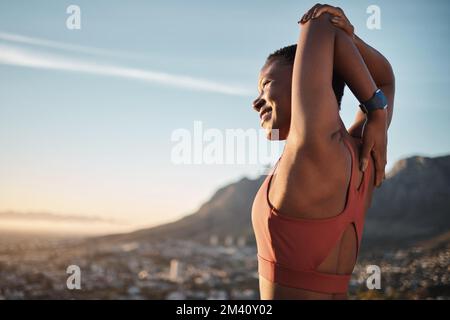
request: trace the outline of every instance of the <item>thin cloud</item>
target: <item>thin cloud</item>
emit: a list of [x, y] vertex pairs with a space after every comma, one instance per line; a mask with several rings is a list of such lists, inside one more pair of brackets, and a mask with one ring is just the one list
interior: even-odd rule
[[154, 83], [186, 89], [217, 93], [240, 96], [250, 96], [251, 92], [241, 87], [227, 85], [208, 80], [182, 75], [178, 75], [135, 68], [131, 68], [109, 64], [101, 64], [79, 59], [70, 58], [59, 55], [54, 55], [44, 54], [34, 51], [8, 45], [0, 45], [0, 63], [8, 65], [40, 69], [58, 70], [63, 71], [89, 74], [103, 76], [110, 76], [127, 79], [132, 79], [144, 81], [150, 83]]
[[40, 38], [30, 37], [22, 35], [0, 31], [0, 40], [22, 44], [31, 45], [73, 52], [94, 55], [106, 56], [120, 58], [143, 59], [149, 58], [146, 56], [127, 52], [115, 51], [92, 47], [77, 45]]

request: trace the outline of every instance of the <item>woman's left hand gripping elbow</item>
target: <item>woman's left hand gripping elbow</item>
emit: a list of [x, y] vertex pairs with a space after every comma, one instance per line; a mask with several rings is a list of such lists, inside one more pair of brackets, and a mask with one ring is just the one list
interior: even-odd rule
[[379, 187], [385, 177], [385, 168], [387, 161], [387, 110], [381, 110], [371, 111], [368, 115], [368, 119], [363, 130], [362, 143], [363, 141], [360, 163], [360, 170], [365, 171], [369, 163], [370, 157], [371, 155], [373, 157], [375, 166], [375, 186]]

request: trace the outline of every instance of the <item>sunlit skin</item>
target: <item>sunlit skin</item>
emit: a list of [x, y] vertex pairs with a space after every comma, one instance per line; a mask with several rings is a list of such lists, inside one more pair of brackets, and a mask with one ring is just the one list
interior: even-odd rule
[[[259, 113], [261, 127], [265, 129], [268, 140], [286, 140], [283, 156], [273, 176], [269, 193], [269, 201], [284, 215], [300, 218], [318, 219], [331, 217], [341, 213], [345, 206], [346, 194], [351, 172], [351, 157], [342, 139], [349, 139], [354, 149], [359, 162], [362, 158], [357, 142], [362, 137], [365, 144], [370, 144], [371, 148], [365, 154], [371, 159], [378, 158], [378, 182], [375, 172], [371, 170], [369, 189], [364, 212], [368, 209], [374, 187], [381, 184], [384, 173], [386, 144], [383, 144], [392, 115], [392, 109], [394, 97], [394, 77], [388, 61], [377, 51], [366, 44], [356, 37], [350, 37], [344, 31], [349, 28], [349, 23], [340, 21], [338, 25], [332, 25], [329, 20], [334, 11], [331, 6], [316, 6], [311, 10], [322, 9], [317, 18], [312, 20], [312, 13], [308, 19], [304, 19], [297, 49], [296, 62], [293, 66], [277, 58], [266, 63], [260, 71], [258, 82], [259, 96], [253, 101], [253, 109]], [[347, 130], [340, 117], [335, 97], [313, 83], [322, 83], [314, 76], [332, 79], [322, 70], [309, 71], [307, 79], [312, 82], [306, 84], [300, 73], [307, 72], [307, 67], [301, 66], [298, 60], [313, 61], [299, 55], [315, 56], [317, 48], [299, 47], [305, 37], [316, 37], [325, 43], [328, 38], [334, 38], [335, 49], [334, 54], [334, 68], [341, 70], [343, 78], [357, 98], [365, 100], [377, 88], [382, 88], [389, 102], [389, 109], [379, 113], [369, 115], [368, 120], [362, 112], [358, 111], [354, 124]], [[344, 233], [339, 243], [316, 270], [321, 272], [339, 274], [348, 274], [352, 272], [356, 261], [357, 244], [355, 231], [350, 225]], [[259, 282], [261, 299], [346, 299], [347, 294], [327, 294], [279, 285], [260, 276]], [[364, 171], [356, 172], [358, 182], [362, 182]], [[324, 51], [328, 49], [319, 46], [319, 50]], [[323, 61], [324, 70], [328, 61]], [[321, 97], [316, 104], [317, 97]]]
[[292, 73], [292, 66], [278, 59], [265, 65], [262, 69], [259, 78], [259, 86], [260, 96], [255, 100], [256, 102], [253, 106], [256, 111], [260, 114], [260, 124], [265, 130], [268, 139], [275, 139], [272, 136], [272, 130], [277, 129], [279, 130], [278, 140], [284, 140], [288, 137], [291, 117], [291, 95]]

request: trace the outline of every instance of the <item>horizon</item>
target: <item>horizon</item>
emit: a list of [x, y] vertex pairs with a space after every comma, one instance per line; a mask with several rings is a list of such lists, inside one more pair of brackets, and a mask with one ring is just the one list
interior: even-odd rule
[[[232, 1], [212, 4], [202, 0], [188, 4], [178, 1], [159, 3], [134, 2], [134, 7], [115, 1], [77, 1], [82, 13], [80, 30], [68, 30], [66, 25], [68, 1], [55, 2], [43, 1], [36, 5], [21, 1], [0, 4], [0, 84], [4, 89], [0, 93], [0, 212], [43, 212], [124, 221], [136, 229], [159, 225], [174, 221], [194, 212], [220, 188], [244, 177], [255, 178], [263, 169], [261, 165], [174, 165], [170, 158], [174, 144], [171, 137], [176, 129], [192, 130], [195, 120], [201, 120], [204, 127], [222, 132], [227, 129], [258, 130], [260, 121], [249, 105], [256, 95], [257, 74], [266, 56], [275, 49], [296, 41], [298, 35], [297, 18], [316, 2], [306, 1], [299, 3], [293, 0], [281, 3]], [[329, 1], [342, 7], [361, 38], [384, 54], [392, 64], [396, 77], [396, 99], [388, 146], [388, 173], [398, 160], [414, 156], [437, 157], [450, 155], [449, 127], [450, 111], [441, 101], [449, 101], [450, 45], [448, 41], [450, 28], [445, 15], [450, 6], [447, 1], [435, 1], [430, 5], [418, 1], [378, 2], [381, 12], [382, 30], [368, 30], [365, 25], [369, 1]], [[345, 125], [350, 125], [358, 102], [346, 87], [341, 114]], [[427, 28], [421, 28], [423, 12], [427, 12]], [[269, 162], [276, 161], [276, 151]]]
[[[0, 231], [24, 234], [36, 234], [44, 236], [75, 237], [103, 236], [107, 235], [124, 234], [131, 233], [139, 230], [148, 229], [161, 226], [184, 218], [198, 212], [189, 212], [172, 220], [146, 225], [138, 225], [122, 220], [105, 219], [97, 216], [73, 215], [61, 213], [47, 212], [19, 212], [8, 210], [6, 211], [0, 211]], [[396, 164], [403, 160], [407, 160], [417, 158], [421, 159], [424, 158], [433, 160], [440, 158], [449, 158], [450, 154], [433, 157], [428, 157], [417, 155], [398, 160], [386, 174], [386, 181], [393, 177], [392, 172], [395, 176], [399, 171], [393, 172]], [[227, 187], [244, 179], [253, 179], [250, 177], [244, 176], [228, 184], [218, 187], [214, 192], [214, 194], [223, 187]], [[210, 201], [211, 198], [202, 203], [199, 207]]]

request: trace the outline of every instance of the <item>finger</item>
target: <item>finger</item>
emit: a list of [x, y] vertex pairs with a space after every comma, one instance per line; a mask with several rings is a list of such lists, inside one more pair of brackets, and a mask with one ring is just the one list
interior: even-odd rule
[[297, 23], [299, 23], [303, 24], [304, 23], [304, 19], [306, 15], [305, 13], [302, 17]]
[[333, 24], [341, 26], [343, 25], [343, 20], [341, 18], [337, 17], [332, 17], [330, 20]]
[[316, 9], [321, 7], [323, 5], [319, 3], [315, 5], [309, 10], [308, 11], [305, 15], [305, 22], [311, 19], [312, 19], [314, 13]]
[[313, 11], [312, 18], [315, 19], [316, 17], [316, 13], [318, 12], [319, 8], [323, 7], [325, 5], [323, 5], [315, 7]]
[[340, 29], [344, 32], [349, 36], [352, 38], [354, 38], [354, 32], [353, 30], [345, 21], [341, 20], [337, 22], [331, 21], [332, 25]]
[[378, 188], [381, 185], [385, 176], [385, 172], [386, 160], [385, 156], [380, 154], [373, 151], [372, 153], [375, 164], [376, 175], [375, 184]]
[[334, 16], [329, 20], [333, 23], [336, 23], [340, 25], [344, 26], [348, 24], [346, 20], [344, 18], [336, 16]]
[[345, 31], [345, 25], [343, 23], [339, 22], [332, 22], [332, 25], [336, 27]]
[[317, 6], [317, 5], [315, 6], [306, 12], [303, 16], [301, 20], [300, 20], [302, 24], [306, 23], [309, 19], [309, 18], [312, 14], [313, 9]]
[[385, 173], [384, 172], [384, 168], [380, 174], [378, 183], [378, 187], [380, 187], [382, 184], [384, 180]]
[[336, 16], [332, 16], [330, 20], [334, 22], [336, 22], [340, 21], [340, 18]]
[[315, 5], [311, 8], [304, 14], [303, 19], [302, 17], [303, 22], [307, 22], [309, 20], [308, 16], [312, 15], [312, 11], [313, 12], [315, 8], [319, 6], [319, 4], [317, 4]]
[[319, 4], [317, 4], [314, 6], [307, 12], [306, 16], [305, 20], [306, 18], [306, 21], [310, 20], [313, 14], [314, 10], [320, 6], [322, 5]]
[[305, 13], [302, 17], [301, 21], [300, 19], [301, 24], [303, 24], [307, 22], [306, 16], [307, 18], [307, 13]]
[[343, 28], [342, 24], [338, 22], [332, 21], [331, 20], [332, 25], [338, 28]]
[[[382, 154], [380, 165], [382, 166], [382, 170], [379, 170], [382, 172], [379, 183], [379, 187], [383, 183], [386, 177], [386, 173], [385, 173], [387, 162], [387, 142], [382, 148], [383, 151]], [[386, 139], [387, 141], [387, 138]]]
[[319, 8], [315, 8], [313, 11], [312, 15], [312, 19], [315, 19], [315, 15], [318, 9]]
[[377, 187], [381, 184], [384, 174], [384, 165], [382, 164], [382, 160], [378, 157], [375, 156], [375, 165], [376, 179], [375, 184]]
[[341, 12], [337, 9], [334, 7], [326, 5], [324, 5], [320, 7], [315, 11], [313, 18], [317, 18], [318, 17], [324, 13], [328, 13], [334, 16], [342, 16]]
[[370, 155], [371, 149], [372, 151], [373, 144], [370, 143], [364, 139], [363, 143], [360, 160], [360, 169], [361, 171], [365, 171], [367, 167]]

